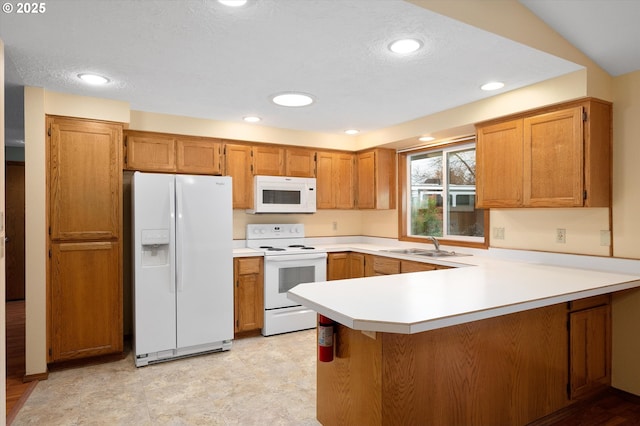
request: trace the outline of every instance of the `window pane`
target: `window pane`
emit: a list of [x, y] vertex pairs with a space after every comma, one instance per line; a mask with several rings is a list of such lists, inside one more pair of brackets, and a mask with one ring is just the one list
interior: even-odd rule
[[416, 155], [410, 157], [411, 205], [411, 235], [426, 236], [442, 236], [443, 220], [443, 203], [442, 195], [443, 191], [442, 180], [443, 175], [442, 158], [442, 151]]
[[459, 236], [471, 236], [484, 237], [484, 214], [482, 209], [475, 209], [475, 182], [476, 171], [475, 148], [465, 150], [452, 152], [447, 154], [448, 164], [448, 179], [447, 234]]

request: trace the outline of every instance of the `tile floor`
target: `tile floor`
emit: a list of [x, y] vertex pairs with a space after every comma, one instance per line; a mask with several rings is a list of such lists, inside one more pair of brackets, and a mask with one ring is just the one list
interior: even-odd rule
[[316, 361], [315, 329], [269, 337], [253, 337], [236, 340], [230, 351], [205, 355], [138, 368], [134, 364], [131, 353], [122, 361], [50, 373], [48, 380], [40, 382], [18, 414], [13, 425], [241, 425], [320, 425], [315, 419]]

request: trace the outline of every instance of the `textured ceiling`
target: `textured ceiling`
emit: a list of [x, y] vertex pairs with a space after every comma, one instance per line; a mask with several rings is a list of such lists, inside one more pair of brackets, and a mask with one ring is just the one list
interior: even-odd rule
[[[338, 134], [351, 127], [366, 133], [578, 70], [580, 66], [399, 0], [252, 0], [243, 8], [229, 8], [215, 1], [129, 0], [100, 0], [46, 1], [47, 12], [37, 15], [0, 14], [0, 38], [4, 40], [7, 59], [8, 109], [19, 110], [19, 101], [11, 101], [16, 87], [30, 85], [67, 93], [128, 101], [132, 109], [227, 121], [240, 121], [244, 115], [259, 115], [264, 126]], [[296, 109], [281, 108], [269, 102], [269, 95], [292, 90], [310, 93], [318, 100], [313, 106]], [[386, 48], [390, 42], [403, 36], [422, 39], [425, 48], [410, 56], [396, 57]], [[112, 82], [104, 87], [87, 86], [75, 77], [80, 72], [94, 72], [108, 76]], [[7, 111], [7, 142], [19, 138], [19, 114]], [[508, 86], [497, 92], [481, 92], [478, 86], [490, 80], [504, 81]]]

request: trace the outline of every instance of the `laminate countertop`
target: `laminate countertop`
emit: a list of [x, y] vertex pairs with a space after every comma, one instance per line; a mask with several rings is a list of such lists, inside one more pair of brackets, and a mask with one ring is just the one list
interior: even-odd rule
[[[366, 331], [411, 334], [589, 297], [640, 287], [640, 275], [634, 275], [587, 269], [497, 259], [474, 256], [440, 259], [425, 259], [425, 261], [459, 267], [451, 269], [301, 284], [288, 291], [289, 298], [352, 329]], [[388, 248], [365, 244], [360, 247], [350, 243], [349, 248], [353, 250], [411, 260], [417, 260], [415, 256], [400, 255], [382, 251]], [[330, 252], [347, 249], [341, 245], [328, 245], [323, 248]]]

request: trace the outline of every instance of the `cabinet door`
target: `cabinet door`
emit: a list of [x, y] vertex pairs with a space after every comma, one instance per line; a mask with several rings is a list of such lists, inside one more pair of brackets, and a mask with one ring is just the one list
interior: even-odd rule
[[348, 257], [349, 267], [349, 278], [360, 278], [365, 276], [365, 255], [360, 253], [351, 252]]
[[295, 177], [316, 177], [316, 154], [314, 150], [304, 149], [297, 149], [287, 148], [285, 154], [286, 160], [285, 175]]
[[383, 256], [373, 256], [373, 270], [375, 275], [379, 275], [400, 274], [400, 259], [381, 257]]
[[477, 128], [477, 140], [476, 155], [477, 161], [476, 176], [476, 203], [478, 208], [501, 207], [520, 207], [523, 202], [522, 188], [523, 176], [523, 139], [522, 119]]
[[253, 207], [253, 178], [251, 160], [251, 146], [245, 145], [225, 144], [225, 174], [232, 177], [233, 209], [249, 209]]
[[159, 135], [148, 136], [128, 134], [126, 138], [126, 161], [125, 168], [131, 170], [155, 172], [176, 172], [176, 165], [175, 153], [176, 142], [173, 137], [163, 137]]
[[235, 278], [235, 332], [240, 332], [261, 329], [263, 326], [264, 317], [263, 270], [263, 258], [238, 258], [234, 260]]
[[191, 173], [198, 174], [219, 175], [222, 173], [221, 154], [221, 143], [213, 141], [202, 140], [176, 139], [177, 159], [177, 172], [182, 173]]
[[327, 280], [336, 280], [345, 279], [349, 278], [349, 252], [343, 252], [341, 253], [329, 253], [327, 263], [328, 263], [327, 272]]
[[572, 399], [588, 393], [593, 390], [602, 386], [610, 385], [610, 354], [611, 348], [610, 319], [610, 304], [585, 310], [570, 313], [570, 395]]
[[357, 155], [357, 172], [358, 176], [357, 191], [357, 207], [360, 209], [374, 209], [376, 206], [376, 200], [375, 195], [377, 188], [375, 176], [375, 151], [364, 152]]
[[284, 148], [282, 148], [271, 146], [261, 146], [257, 145], [253, 147], [253, 156], [254, 174], [257, 175], [284, 176]]
[[334, 155], [334, 165], [333, 169], [335, 172], [333, 178], [333, 183], [335, 203], [335, 208], [340, 209], [353, 209], [355, 205], [354, 199], [355, 159], [354, 154], [344, 153], [338, 153]]
[[120, 157], [122, 136], [121, 125], [55, 117], [49, 117], [50, 140], [49, 159], [49, 183], [50, 235], [52, 240], [80, 240], [119, 239], [121, 220], [122, 170]]
[[49, 361], [53, 362], [121, 352], [123, 348], [122, 296], [122, 271], [120, 262], [121, 254], [119, 244], [114, 242], [82, 242], [78, 243], [51, 243], [52, 262], [51, 267], [51, 349]]
[[316, 204], [318, 209], [331, 209], [336, 208], [336, 202], [334, 194], [335, 177], [334, 172], [334, 154], [330, 152], [319, 151], [317, 154], [316, 197]]
[[[584, 166], [583, 111], [582, 107], [578, 106], [564, 110], [538, 115], [524, 119], [524, 204], [528, 206], [563, 207], [582, 206], [584, 197], [584, 179], [583, 170]], [[503, 182], [509, 181], [503, 178]]]
[[357, 154], [357, 208], [362, 209], [392, 209], [396, 207], [395, 198], [395, 151], [386, 149], [377, 149], [369, 151], [363, 152]]

